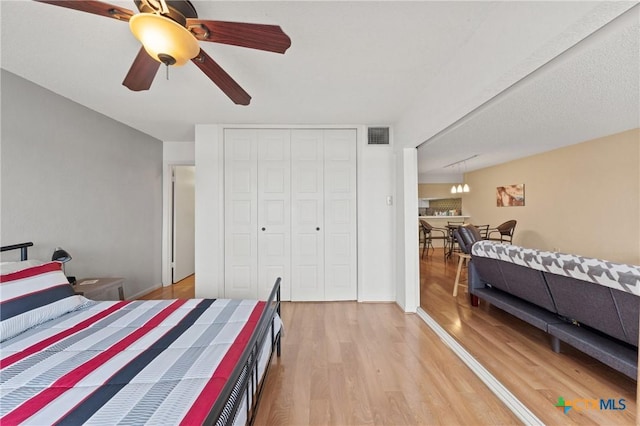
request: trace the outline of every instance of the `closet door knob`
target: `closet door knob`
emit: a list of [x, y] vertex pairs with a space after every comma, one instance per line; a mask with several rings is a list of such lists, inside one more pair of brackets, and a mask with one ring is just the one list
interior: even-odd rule
[[320, 229], [320, 227], [316, 227], [316, 230], [319, 231]]
[[261, 230], [264, 231], [267, 229], [264, 227], [262, 227]]

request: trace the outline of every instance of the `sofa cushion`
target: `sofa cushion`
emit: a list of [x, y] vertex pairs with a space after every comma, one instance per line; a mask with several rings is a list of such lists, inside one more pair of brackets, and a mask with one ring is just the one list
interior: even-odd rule
[[582, 281], [567, 277], [553, 274], [545, 273], [546, 280], [556, 305], [558, 314], [587, 325], [618, 339], [626, 341], [627, 337], [624, 332], [618, 311], [609, 287]]
[[484, 258], [472, 258], [471, 262], [476, 270], [480, 279], [483, 283], [487, 283], [494, 287], [508, 292], [510, 290], [508, 284], [504, 279], [496, 261], [492, 259]]
[[638, 347], [640, 308], [640, 298], [630, 293], [611, 289], [611, 292], [618, 311], [618, 312], [626, 338], [623, 340], [634, 345]]
[[496, 261], [504, 279], [508, 284], [509, 290], [512, 294], [537, 305], [547, 310], [555, 313], [557, 310], [548, 288], [542, 272], [531, 268], [507, 262], [500, 261]]

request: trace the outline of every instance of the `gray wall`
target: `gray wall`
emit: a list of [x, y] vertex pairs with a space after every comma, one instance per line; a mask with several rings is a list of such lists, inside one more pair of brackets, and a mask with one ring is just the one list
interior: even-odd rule
[[[49, 260], [56, 245], [65, 248], [74, 257], [66, 266], [66, 272], [79, 278], [94, 276], [102, 277], [119, 276], [126, 278], [125, 296], [139, 295], [161, 284], [162, 158], [162, 142], [58, 95], [2, 69], [1, 78], [1, 107], [0, 184], [1, 196], [0, 243], [4, 245], [33, 240], [35, 246], [30, 249], [30, 258]], [[5, 255], [2, 260], [15, 260]]]

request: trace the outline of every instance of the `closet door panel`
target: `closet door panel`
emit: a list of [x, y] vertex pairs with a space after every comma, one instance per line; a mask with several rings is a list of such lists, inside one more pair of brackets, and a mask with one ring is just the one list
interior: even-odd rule
[[257, 170], [256, 131], [248, 129], [225, 129], [224, 138], [225, 172], [225, 235], [225, 298], [254, 298], [258, 297], [257, 244]]
[[305, 301], [340, 300], [357, 300], [356, 217], [356, 129], [225, 129], [225, 297], [242, 298], [266, 298], [276, 278], [282, 277], [282, 299]]
[[291, 212], [292, 224], [291, 230], [292, 240], [292, 281], [291, 300], [314, 301], [324, 300], [324, 166], [324, 147], [322, 130], [291, 130], [291, 150], [292, 208]]
[[324, 210], [325, 256], [325, 300], [357, 300], [356, 220], [357, 216], [356, 205], [356, 131], [352, 129], [330, 129], [324, 131]]
[[257, 195], [258, 211], [258, 297], [264, 300], [268, 297], [276, 278], [281, 276], [281, 300], [290, 300], [291, 286], [291, 176], [290, 131], [286, 129], [264, 129], [257, 132], [258, 172]]

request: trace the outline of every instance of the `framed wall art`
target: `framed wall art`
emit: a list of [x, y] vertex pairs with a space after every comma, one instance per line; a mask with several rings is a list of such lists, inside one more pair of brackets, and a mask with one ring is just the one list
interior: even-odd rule
[[516, 184], [514, 185], [500, 186], [496, 188], [496, 201], [498, 207], [523, 206], [525, 205], [525, 199], [524, 184]]

